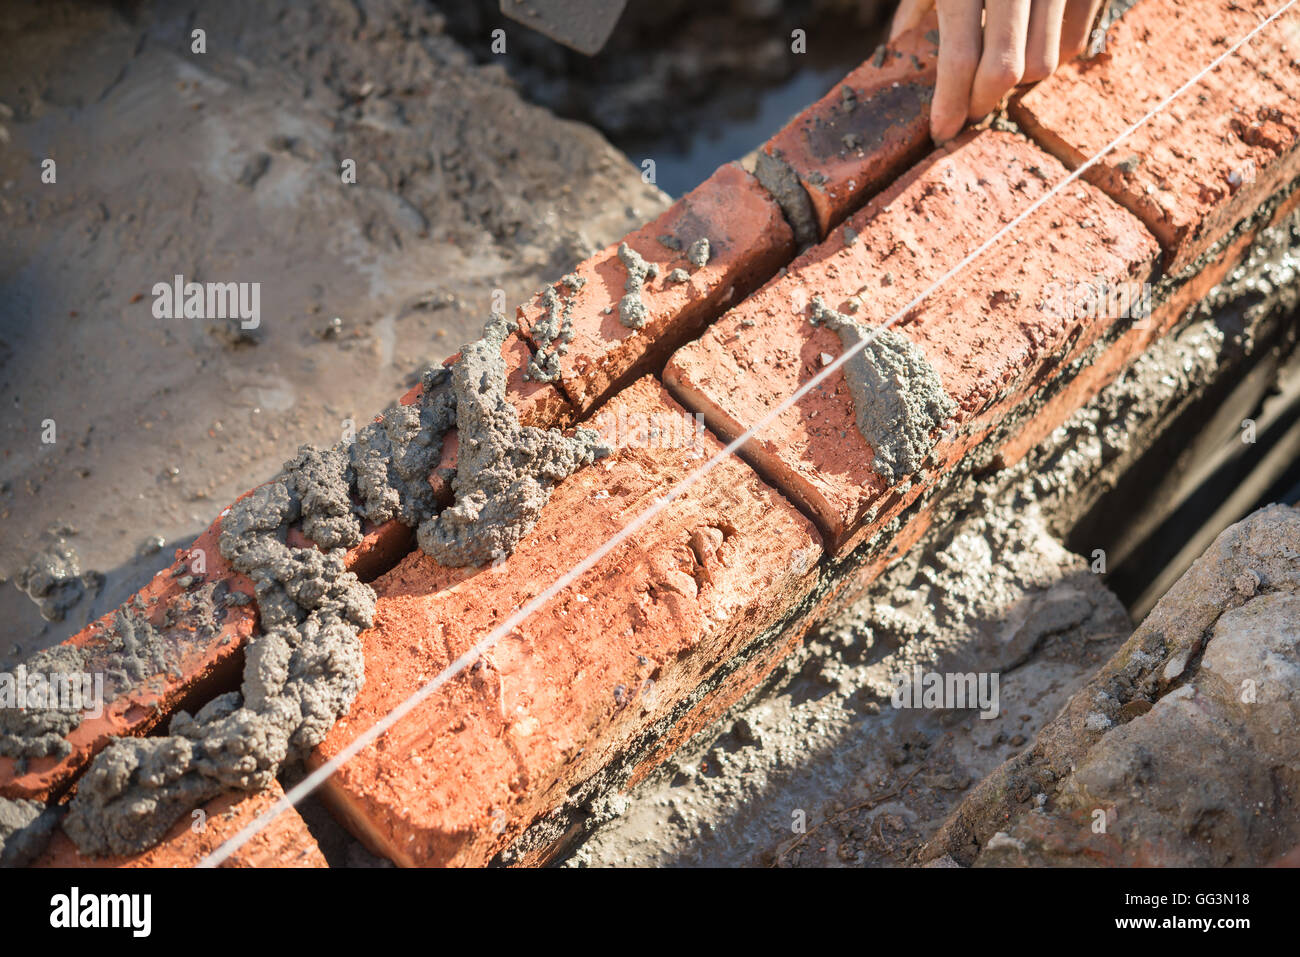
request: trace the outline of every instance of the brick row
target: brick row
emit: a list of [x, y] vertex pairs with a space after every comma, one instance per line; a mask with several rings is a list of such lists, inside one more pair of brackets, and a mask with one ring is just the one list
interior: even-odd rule
[[[1100, 284], [1143, 283], [1151, 278], [1159, 248], [1138, 221], [1091, 186], [1079, 182], [1056, 195], [1017, 229], [893, 327], [921, 349], [957, 409], [918, 475], [890, 484], [872, 467], [874, 452], [857, 428], [853, 401], [841, 369], [787, 410], [766, 431], [750, 440], [742, 452], [761, 474], [814, 516], [835, 553], [846, 552], [902, 511], [934, 477], [952, 467], [1033, 384], [1044, 378], [1075, 339], [1114, 318], [1088, 315], [1068, 277]], [[882, 323], [1067, 175], [1059, 163], [1014, 134], [990, 130], [968, 135], [934, 153], [851, 218], [825, 242], [799, 256], [785, 274], [723, 317], [700, 339], [672, 356], [663, 378], [676, 397], [729, 439], [749, 429], [845, 349], [839, 334], [811, 322], [813, 297], [869, 327]]]
[[[65, 737], [71, 749], [67, 756], [17, 759], [0, 755], [0, 796], [46, 800], [61, 793], [113, 736], [148, 734], [174, 712], [211, 691], [237, 685], [242, 666], [242, 647], [257, 625], [252, 581], [230, 569], [218, 550], [220, 518], [186, 550], [178, 550], [173, 564], [159, 573], [129, 602], [168, 638], [173, 668], [128, 687], [117, 689], [108, 673], [116, 669], [117, 640], [113, 630], [115, 611], [87, 626], [67, 641], [83, 651], [85, 672], [104, 675], [104, 693], [106, 700], [101, 716], [87, 716]], [[240, 592], [248, 599], [246, 604], [231, 604], [226, 596]], [[210, 616], [198, 598], [210, 592], [213, 600]]]
[[[1083, 174], [1138, 216], [1161, 241], [1170, 273], [1181, 271], [1278, 190], [1300, 175], [1300, 60], [1300, 11], [1293, 11], [1271, 25]], [[1011, 114], [1031, 137], [1073, 169], [1100, 151], [1282, 5], [1276, 0], [1142, 0], [1110, 28], [1102, 57], [1069, 64], [1014, 102]]]
[[[188, 549], [178, 550], [173, 564], [162, 571], [131, 600], [165, 634], [172, 647], [173, 667], [165, 673], [149, 676], [131, 687], [121, 688], [100, 717], [86, 717], [66, 738], [72, 750], [64, 757], [29, 758], [24, 762], [0, 755], [0, 796], [46, 800], [61, 794], [114, 736], [142, 736], [161, 726], [179, 709], [193, 710], [221, 692], [238, 688], [242, 673], [244, 644], [258, 625], [252, 582], [227, 566], [219, 551], [220, 517]], [[531, 354], [524, 339], [516, 333], [505, 342], [508, 392], [524, 424], [545, 428], [569, 423], [574, 410], [554, 386], [525, 380], [523, 373]], [[349, 550], [344, 565], [366, 581], [390, 568], [415, 545], [412, 529], [392, 520], [378, 526], [365, 523], [362, 542]], [[67, 640], [88, 653], [87, 670], [93, 673], [112, 670], [114, 610]], [[454, 429], [445, 438], [440, 466], [429, 478], [447, 503], [453, 494], [442, 470], [455, 468], [457, 443]], [[194, 600], [206, 584], [216, 584], [215, 626], [207, 627]], [[290, 545], [309, 547], [311, 542], [292, 528], [287, 538]], [[235, 591], [249, 597], [247, 603], [235, 605], [221, 597]], [[401, 397], [404, 405], [418, 401], [419, 385]], [[106, 695], [112, 690], [106, 678]]]
[[[1200, 302], [1241, 263], [1263, 230], [1280, 225], [1300, 208], [1300, 191], [1294, 191], [1271, 212], [1251, 229], [1243, 231], [1201, 265], [1200, 270], [1170, 292], [1166, 299], [1156, 304], [1150, 315], [1126, 328], [1084, 368], [1080, 368], [1068, 384], [1049, 399], [1002, 447], [998, 455], [999, 464], [1004, 468], [1013, 465], [1061, 425], [1079, 408], [1112, 382], [1140, 355], [1175, 328], [1189, 311]], [[1069, 366], [1083, 357], [1091, 341], [1082, 339], [1062, 365]]]
[[[493, 650], [330, 777], [322, 790], [327, 802], [370, 848], [402, 865], [485, 865], [534, 821], [564, 803], [569, 791], [615, 761], [628, 760], [629, 743], [666, 718], [710, 675], [805, 597], [815, 581], [821, 549], [815, 527], [736, 458], [726, 461], [497, 645]], [[416, 552], [374, 584], [379, 598], [375, 627], [362, 634], [369, 678], [357, 702], [312, 758], [318, 766], [406, 698], [720, 448], [715, 438], [702, 434], [656, 380], [647, 377], [624, 390], [594, 422], [617, 452], [558, 485], [533, 532], [499, 568], [451, 570]]]
[[[656, 219], [580, 264], [574, 271], [582, 286], [575, 290], [559, 282], [555, 288], [568, 313], [572, 331], [567, 353], [561, 357], [560, 389], [583, 417], [620, 388], [647, 373], [656, 371], [676, 347], [695, 337], [730, 304], [738, 302], [785, 264], [793, 254], [793, 237], [776, 203], [751, 175], [735, 164], [726, 164]], [[518, 310], [521, 329], [530, 336], [534, 347], [544, 346], [537, 336], [537, 325], [547, 314], [544, 291]], [[654, 273], [645, 277], [638, 292], [629, 292], [629, 253]], [[644, 323], [634, 329], [625, 319]]]

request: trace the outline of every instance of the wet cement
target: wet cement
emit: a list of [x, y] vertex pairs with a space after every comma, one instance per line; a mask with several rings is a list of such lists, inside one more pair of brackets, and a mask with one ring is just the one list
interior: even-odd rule
[[[55, 708], [34, 708], [0, 707], [0, 755], [19, 759], [20, 768], [26, 759], [34, 757], [65, 757], [72, 749], [65, 736], [80, 723], [81, 713]], [[73, 646], [62, 645], [36, 653], [26, 663], [26, 673], [46, 676], [80, 674], [87, 670], [80, 650]]]
[[21, 799], [11, 799], [0, 797], [0, 868], [24, 866], [39, 854], [46, 844], [59, 819], [59, 812], [36, 801]]
[[643, 327], [649, 318], [648, 311], [641, 298], [641, 293], [644, 283], [658, 275], [658, 265], [647, 261], [643, 257], [624, 242], [618, 247], [618, 256], [627, 271], [625, 294], [620, 300], [618, 311], [620, 322], [625, 326], [634, 330]]
[[819, 237], [819, 231], [810, 200], [797, 175], [785, 160], [779, 150], [771, 154], [761, 149], [756, 156], [754, 174], [764, 188], [779, 205], [799, 247], [803, 248], [816, 243]]
[[62, 622], [69, 611], [80, 603], [87, 593], [97, 591], [103, 582], [103, 576], [96, 572], [83, 573], [79, 556], [75, 548], [66, 537], [70, 530], [56, 526], [45, 533], [43, 547], [30, 556], [14, 577], [15, 586], [39, 606], [41, 616], [47, 621]]
[[[957, 408], [947, 395], [937, 374], [919, 348], [900, 332], [887, 328], [874, 331], [873, 338], [841, 367], [853, 400], [858, 429], [874, 450], [872, 466], [891, 486], [901, 477], [916, 473], [933, 447], [936, 430]], [[872, 335], [873, 330], [831, 309], [817, 296], [812, 300], [812, 324], [826, 326], [837, 333], [847, 351]]]
[[556, 382], [561, 378], [560, 358], [567, 353], [569, 344], [572, 340], [572, 319], [573, 295], [586, 284], [586, 279], [573, 272], [561, 278], [561, 283], [570, 293], [562, 300], [557, 286], [548, 286], [543, 295], [544, 317], [531, 328], [531, 338], [536, 350], [526, 369], [525, 378], [541, 382]]
[[420, 549], [442, 564], [452, 566], [480, 565], [505, 558], [536, 523], [554, 485], [578, 469], [609, 453], [594, 430], [579, 428], [571, 438], [558, 431], [520, 426], [517, 412], [505, 393], [505, 362], [500, 348], [514, 327], [499, 315], [488, 323], [483, 338], [466, 347], [451, 373], [456, 399], [456, 421], [459, 439], [457, 476], [452, 480], [455, 504], [420, 523], [417, 534]]
[[[166, 737], [117, 739], [95, 758], [72, 801], [63, 827], [84, 855], [135, 853], [157, 842], [178, 817], [227, 789], [262, 790], [271, 784], [287, 760], [302, 760], [351, 706], [365, 679], [359, 632], [373, 623], [374, 592], [344, 567], [346, 548], [361, 542], [363, 519], [376, 524], [395, 519], [416, 527], [420, 548], [446, 566], [476, 565], [505, 558], [534, 525], [555, 484], [608, 451], [592, 430], [578, 429], [574, 436], [522, 426], [506, 392], [506, 367], [501, 348], [515, 326], [495, 315], [452, 367], [428, 371], [418, 403], [391, 409], [350, 444], [324, 450], [304, 446], [279, 477], [233, 505], [224, 516], [219, 545], [223, 558], [254, 582], [261, 629], [247, 644], [242, 688], [214, 699], [195, 714], [177, 713]], [[439, 460], [444, 435], [454, 424], [460, 437], [453, 505], [439, 512], [428, 478]], [[127, 661], [137, 661], [139, 651], [159, 653], [164, 645], [157, 631], [130, 635]], [[320, 547], [300, 548], [285, 543], [295, 526]], [[51, 746], [52, 730], [41, 725], [35, 747]]]

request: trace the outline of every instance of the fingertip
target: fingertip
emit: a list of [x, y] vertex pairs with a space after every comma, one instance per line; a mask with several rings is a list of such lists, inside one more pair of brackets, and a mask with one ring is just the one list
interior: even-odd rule
[[1058, 54], [1056, 50], [1044, 50], [1041, 56], [1032, 54], [1027, 57], [1024, 72], [1020, 83], [1034, 83], [1051, 76], [1057, 69], [1059, 65]]
[[932, 113], [930, 122], [931, 128], [931, 138], [936, 145], [943, 145], [957, 136], [960, 132], [965, 122], [965, 117], [947, 110], [947, 112]]
[[979, 121], [997, 109], [1004, 97], [1021, 82], [1024, 72], [1023, 66], [1005, 61], [996, 60], [990, 63], [982, 63], [975, 80], [967, 116], [970, 121]]

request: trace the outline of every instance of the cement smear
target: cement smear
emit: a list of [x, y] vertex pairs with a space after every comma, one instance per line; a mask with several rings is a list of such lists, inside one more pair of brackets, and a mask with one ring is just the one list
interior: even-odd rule
[[168, 737], [116, 739], [99, 755], [80, 782], [63, 827], [84, 854], [134, 853], [157, 842], [178, 817], [227, 789], [262, 790], [271, 784], [286, 758], [306, 755], [350, 706], [363, 682], [364, 665], [358, 631], [372, 623], [374, 593], [344, 568], [344, 551], [292, 547], [284, 543], [289, 527], [301, 519], [303, 528], [323, 528], [327, 537], [337, 541], [341, 525], [336, 504], [320, 490], [336, 488], [347, 468], [344, 455], [301, 454], [287, 466], [286, 474], [232, 506], [223, 522], [219, 549], [232, 567], [253, 579], [262, 630], [247, 643], [242, 689], [216, 698], [192, 716], [182, 711], [173, 718]]
[[[561, 376], [559, 363], [560, 357], [567, 353], [572, 337], [572, 319], [573, 295], [562, 301], [556, 288], [552, 285], [543, 293], [543, 304], [546, 309], [545, 317], [533, 326], [531, 334], [537, 350], [527, 367], [525, 377], [540, 382], [556, 382]], [[574, 294], [586, 284], [586, 279], [571, 272], [560, 281]]]
[[785, 161], [780, 151], [770, 154], [763, 150], [758, 150], [754, 174], [761, 184], [779, 205], [800, 247], [812, 245], [818, 238], [818, 229], [810, 200], [796, 173]]
[[619, 304], [619, 317], [622, 324], [631, 329], [639, 329], [649, 320], [648, 312], [641, 298], [641, 291], [645, 282], [658, 274], [658, 266], [647, 261], [625, 243], [621, 243], [618, 249], [618, 255], [628, 272], [624, 295]]
[[0, 797], [0, 867], [22, 867], [41, 852], [58, 821], [58, 812], [36, 801], [20, 799], [15, 800]]
[[82, 573], [80, 560], [76, 550], [66, 539], [65, 534], [68, 530], [55, 527], [46, 533], [44, 547], [29, 558], [27, 562], [15, 575], [15, 586], [39, 606], [42, 617], [48, 621], [62, 621], [69, 610], [78, 604], [88, 591], [96, 589], [103, 579], [97, 572]]
[[[874, 450], [873, 468], [892, 486], [898, 478], [917, 472], [934, 444], [933, 433], [955, 410], [955, 405], [943, 390], [941, 379], [920, 350], [906, 337], [890, 328], [878, 331], [873, 340], [845, 363], [842, 370], [853, 398], [858, 429]], [[812, 301], [812, 324], [827, 326], [837, 333], [847, 350], [869, 336], [870, 330], [852, 319], [830, 309], [819, 296]]]
[[[80, 722], [80, 713], [56, 708], [28, 708], [2, 707], [0, 711], [0, 755], [18, 759], [20, 763], [31, 757], [63, 757], [70, 753], [71, 747], [64, 737]], [[27, 674], [53, 675], [81, 674], [85, 668], [80, 650], [71, 645], [62, 645], [36, 653], [26, 662]]]
[[691, 244], [687, 253], [688, 260], [698, 269], [702, 268], [707, 265], [711, 257], [711, 245], [708, 237], [701, 237]]
[[494, 317], [485, 329], [483, 338], [466, 347], [451, 373], [457, 401], [456, 414], [460, 440], [457, 473], [452, 482], [456, 503], [419, 525], [417, 537], [420, 548], [442, 564], [452, 566], [478, 565], [506, 557], [534, 526], [554, 484], [608, 452], [594, 431], [579, 428], [571, 439], [559, 431], [520, 426], [517, 412], [505, 394], [505, 365], [500, 347], [513, 328], [503, 317]]
[[[363, 519], [377, 523], [395, 518], [417, 527], [420, 547], [443, 564], [461, 566], [505, 558], [534, 525], [555, 483], [606, 452], [593, 431], [580, 429], [574, 437], [519, 425], [518, 415], [506, 396], [503, 344], [515, 327], [499, 315], [486, 325], [483, 338], [467, 346], [453, 368], [430, 371], [418, 405], [391, 409], [380, 421], [364, 428], [352, 445], [325, 450], [303, 447], [278, 478], [231, 506], [223, 521], [219, 550], [232, 567], [253, 580], [262, 631], [247, 644], [242, 688], [213, 700], [195, 714], [177, 713], [166, 737], [116, 739], [97, 758], [80, 782], [63, 827], [84, 854], [134, 853], [157, 842], [178, 817], [225, 790], [264, 790], [288, 759], [304, 757], [351, 706], [365, 679], [359, 631], [373, 622], [375, 593], [344, 567], [345, 548], [361, 541]], [[440, 513], [427, 479], [439, 459], [444, 433], [455, 424], [460, 438], [455, 504]], [[131, 623], [122, 642], [131, 662], [159, 644]], [[52, 737], [68, 728], [39, 726], [36, 747], [59, 747]], [[297, 548], [285, 542], [295, 525], [320, 548]], [[163, 662], [150, 661], [138, 677], [156, 673]]]

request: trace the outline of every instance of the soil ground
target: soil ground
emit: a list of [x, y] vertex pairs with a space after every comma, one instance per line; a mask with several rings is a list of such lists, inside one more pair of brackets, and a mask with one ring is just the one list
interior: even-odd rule
[[[478, 335], [498, 288], [510, 309], [590, 253], [660, 212], [668, 199], [596, 131], [526, 103], [498, 65], [480, 65], [444, 31], [444, 18], [426, 3], [329, 1], [312, 5], [254, 2], [178, 4], [12, 3], [0, 36], [0, 206], [6, 226], [0, 241], [0, 577], [11, 580], [54, 527], [77, 553], [81, 569], [107, 572], [104, 588], [51, 624], [12, 583], [0, 588], [0, 666], [57, 641], [123, 600], [251, 484], [270, 478], [301, 443], [333, 444], [352, 421], [361, 425], [400, 395], [422, 370]], [[188, 281], [260, 282], [261, 325], [244, 335], [232, 321], [154, 318], [152, 287], [178, 274]], [[190, 52], [194, 28], [206, 30], [206, 54]], [[55, 184], [40, 181], [45, 158], [55, 159]], [[340, 181], [346, 159], [356, 160], [356, 184]], [[55, 441], [41, 441], [51, 420]]]

